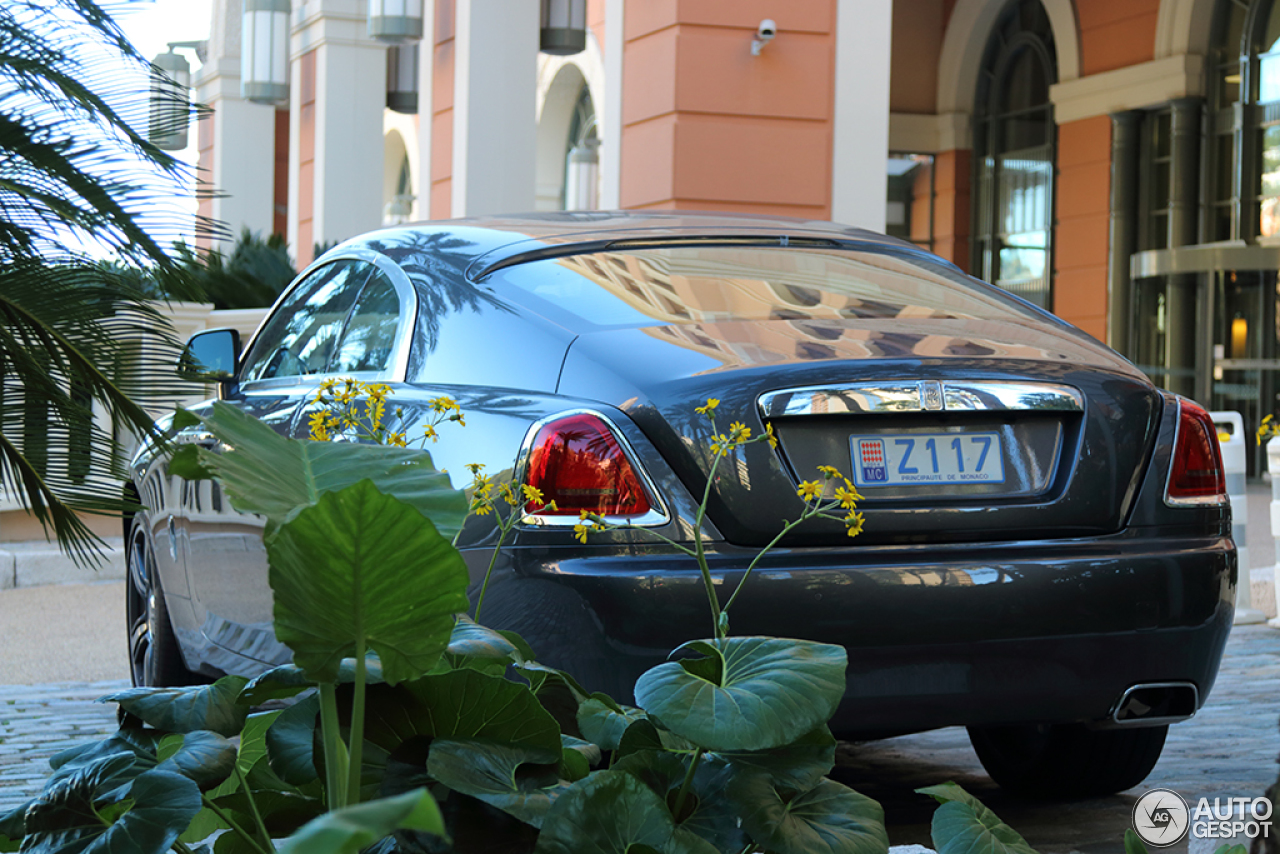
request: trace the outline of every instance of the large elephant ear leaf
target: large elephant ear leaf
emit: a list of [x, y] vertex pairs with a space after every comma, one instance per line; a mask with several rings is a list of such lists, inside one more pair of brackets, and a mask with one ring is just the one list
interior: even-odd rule
[[195, 782], [201, 790], [207, 791], [223, 783], [234, 772], [237, 753], [237, 748], [234, 742], [216, 733], [208, 731], [199, 731], [190, 733], [171, 735], [162, 740], [158, 757], [161, 761], [157, 768], [177, 773]]
[[823, 724], [788, 745], [761, 751], [727, 751], [717, 754], [736, 768], [762, 771], [770, 775], [779, 788], [787, 788], [797, 791], [806, 791], [815, 787], [834, 767], [836, 742], [827, 726]]
[[363, 480], [372, 480], [382, 493], [393, 495], [431, 519], [442, 535], [451, 540], [460, 528], [469, 508], [463, 491], [453, 488], [448, 475], [435, 469], [429, 452], [366, 444], [302, 441], [285, 438], [253, 417], [223, 402], [214, 402], [210, 413], [201, 419], [205, 428], [227, 447], [220, 454], [201, 448], [198, 464], [217, 478], [237, 511], [260, 514], [278, 526], [299, 507], [314, 504], [321, 494], [342, 489]]
[[[555, 799], [567, 789], [569, 785], [557, 779], [554, 768], [538, 762], [545, 757], [540, 752], [517, 746], [470, 739], [435, 739], [430, 746], [427, 770], [431, 777], [453, 790], [479, 799], [534, 827], [539, 827]], [[521, 765], [535, 766], [527, 773], [521, 773]]]
[[695, 835], [677, 827], [665, 803], [655, 792], [637, 778], [625, 772], [612, 770], [597, 772], [576, 783], [557, 798], [546, 816], [534, 854], [577, 854], [588, 851], [603, 854], [627, 854], [638, 851], [654, 851], [663, 854], [714, 854], [715, 848]]
[[605, 750], [617, 750], [623, 735], [630, 725], [646, 718], [640, 710], [629, 707], [623, 707], [604, 695], [598, 694], [586, 699], [579, 705], [577, 713], [577, 722], [584, 738]]
[[283, 854], [354, 854], [397, 830], [415, 830], [446, 838], [444, 822], [438, 806], [427, 790], [419, 789], [398, 796], [371, 801], [325, 813], [309, 822], [288, 838], [278, 850]]
[[[636, 703], [674, 733], [712, 751], [767, 750], [793, 742], [832, 717], [844, 693], [847, 658], [844, 647], [799, 640], [742, 636], [715, 642], [714, 656], [667, 662], [644, 673], [636, 685]], [[697, 650], [706, 651], [712, 642], [699, 642]]]
[[950, 782], [916, 790], [932, 797], [941, 803], [932, 820], [931, 833], [938, 854], [957, 854], [962, 851], [977, 854], [1035, 854], [1034, 850], [1017, 831], [1005, 823], [991, 810], [957, 784]]
[[758, 846], [776, 854], [887, 854], [888, 842], [883, 810], [878, 803], [841, 784], [825, 779], [809, 791], [793, 796], [786, 790], [779, 790], [769, 776], [763, 773], [745, 773], [734, 777], [727, 789], [728, 797], [741, 815], [743, 827]]
[[450, 640], [456, 614], [466, 610], [467, 570], [461, 555], [416, 508], [381, 492], [368, 480], [325, 495], [280, 527], [268, 542], [269, 581], [274, 594], [275, 635], [294, 652], [295, 661], [311, 678], [336, 682], [342, 659], [372, 648], [382, 661], [383, 677], [390, 685], [425, 674], [434, 666]]
[[114, 702], [152, 727], [169, 732], [185, 733], [209, 730], [226, 737], [233, 737], [239, 734], [248, 716], [249, 709], [236, 701], [247, 682], [245, 678], [227, 675], [211, 685], [162, 688], [132, 688], [103, 697], [99, 702]]
[[92, 851], [96, 854], [161, 854], [167, 852], [201, 808], [201, 796], [196, 783], [177, 773], [155, 769], [138, 774], [127, 787], [120, 784], [132, 760], [121, 755], [110, 761], [78, 771], [44, 792], [26, 811], [24, 851]]

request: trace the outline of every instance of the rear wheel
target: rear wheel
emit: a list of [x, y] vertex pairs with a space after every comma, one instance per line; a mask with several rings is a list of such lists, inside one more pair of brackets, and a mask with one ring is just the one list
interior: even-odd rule
[[969, 736], [978, 758], [993, 780], [1011, 793], [1037, 797], [1083, 797], [1107, 795], [1136, 786], [1146, 778], [1159, 759], [1167, 733], [1168, 725], [1126, 729], [1090, 729], [1082, 725], [1018, 725], [994, 727], [969, 727]]
[[132, 521], [126, 556], [128, 571], [126, 594], [126, 610], [131, 678], [135, 686], [159, 687], [193, 684], [206, 681], [186, 668], [168, 615], [167, 606], [156, 567], [154, 552], [147, 530], [147, 516], [138, 512]]

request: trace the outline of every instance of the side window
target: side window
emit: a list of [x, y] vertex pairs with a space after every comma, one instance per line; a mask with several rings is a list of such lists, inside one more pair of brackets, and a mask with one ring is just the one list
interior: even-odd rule
[[293, 290], [287, 299], [274, 312], [245, 362], [241, 377], [244, 382], [326, 373], [337, 342], [353, 303], [371, 267], [367, 264], [352, 260], [340, 260], [317, 269]]
[[400, 299], [392, 283], [383, 272], [374, 267], [357, 300], [336, 352], [331, 373], [379, 372], [389, 369], [400, 318]]

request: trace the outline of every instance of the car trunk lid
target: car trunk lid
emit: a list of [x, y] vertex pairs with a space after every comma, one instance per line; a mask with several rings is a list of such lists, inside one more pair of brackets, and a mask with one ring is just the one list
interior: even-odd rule
[[[796, 490], [800, 481], [820, 478], [817, 465], [831, 465], [859, 486], [866, 523], [858, 545], [1066, 538], [1106, 534], [1122, 529], [1149, 457], [1162, 405], [1157, 393], [1131, 365], [1070, 327], [976, 320], [931, 320], [926, 324], [804, 320], [679, 324], [604, 331], [582, 336], [571, 346], [560, 385], [561, 393], [593, 397], [623, 408], [653, 442], [695, 497], [704, 493], [712, 459], [712, 422], [694, 409], [714, 397], [716, 433], [739, 421], [757, 434], [771, 425], [780, 441], [776, 450], [764, 442], [743, 448], [734, 459], [721, 461], [710, 490], [709, 518], [732, 544], [763, 545], [804, 509]], [[842, 545], [851, 542], [839, 521], [813, 520], [790, 534], [782, 545]]]

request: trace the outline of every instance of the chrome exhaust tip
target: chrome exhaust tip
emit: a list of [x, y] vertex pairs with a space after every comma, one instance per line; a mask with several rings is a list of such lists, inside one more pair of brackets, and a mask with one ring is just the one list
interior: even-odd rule
[[1188, 682], [1166, 682], [1162, 683], [1141, 683], [1128, 688], [1117, 701], [1110, 716], [1110, 723], [1119, 726], [1147, 726], [1165, 724], [1188, 720], [1195, 715], [1199, 707], [1199, 694], [1195, 684]]

